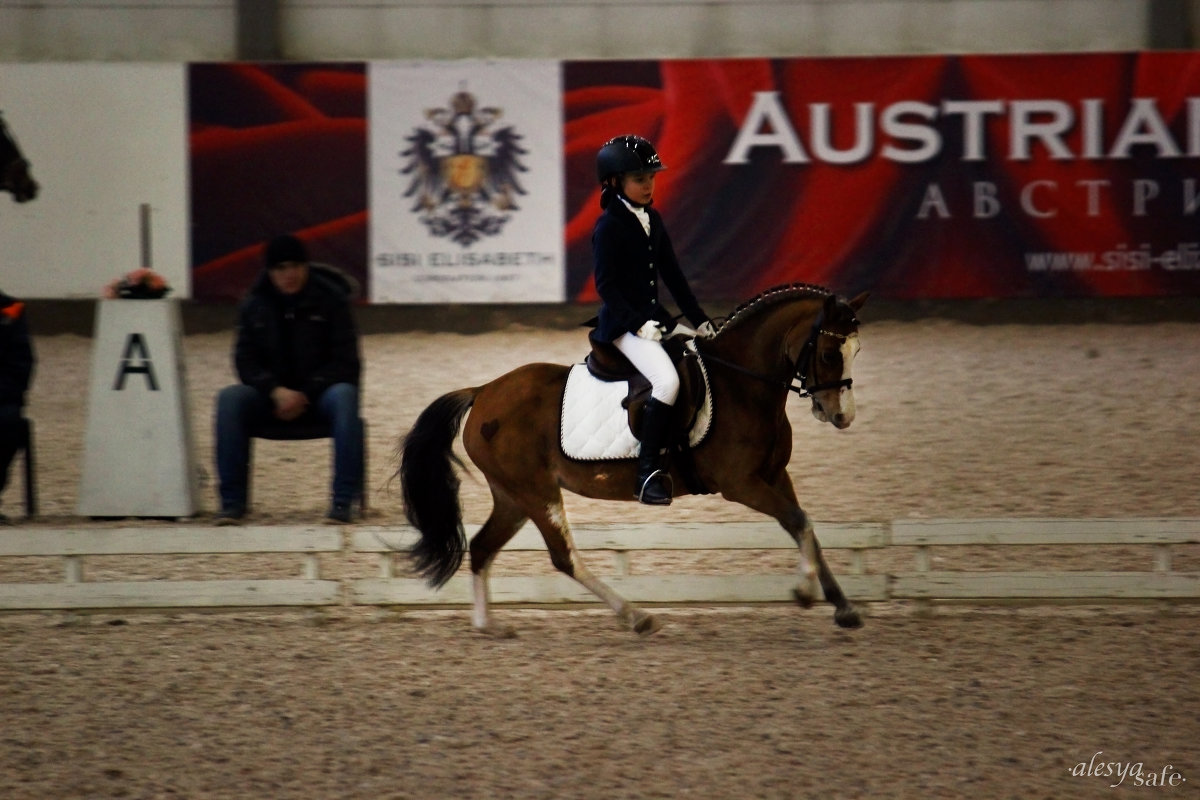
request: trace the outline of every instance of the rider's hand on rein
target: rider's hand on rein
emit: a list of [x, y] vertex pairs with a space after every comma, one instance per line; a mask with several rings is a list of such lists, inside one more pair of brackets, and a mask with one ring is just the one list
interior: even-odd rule
[[654, 341], [661, 341], [663, 335], [663, 331], [660, 325], [656, 321], [650, 320], [642, 325], [636, 332], [637, 337]]

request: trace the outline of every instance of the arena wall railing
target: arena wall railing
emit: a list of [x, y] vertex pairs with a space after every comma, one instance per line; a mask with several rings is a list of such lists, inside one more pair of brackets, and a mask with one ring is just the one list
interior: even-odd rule
[[[463, 607], [471, 602], [469, 577], [461, 573], [436, 592], [408, 572], [403, 550], [414, 538], [406, 527], [352, 526], [346, 528], [281, 526], [230, 528], [182, 526], [71, 529], [17, 528], [0, 535], [0, 612], [201, 609], [366, 606], [397, 608]], [[937, 603], [1120, 603], [1134, 601], [1193, 602], [1200, 599], [1200, 518], [1131, 518], [1127, 519], [949, 519], [827, 524], [817, 530], [843, 589], [856, 602], [877, 603], [907, 601], [924, 610]], [[578, 526], [572, 535], [594, 570], [628, 600], [647, 605], [788, 603], [795, 574], [721, 567], [721, 552], [763, 553], [778, 562], [796, 549], [774, 522]], [[569, 578], [549, 574], [492, 576], [492, 603], [513, 606], [577, 606], [599, 602]], [[714, 565], [682, 574], [656, 573], [635, 563], [652, 555], [706, 553]], [[258, 557], [232, 577], [209, 577], [210, 557]], [[527, 526], [504, 551], [545, 552], [539, 533]], [[53, 562], [61, 579], [19, 583], [2, 576], [49, 577]], [[115, 560], [134, 573], [115, 580], [107, 577]], [[969, 568], [946, 568], [966, 552]], [[1017, 563], [1034, 563], [1038, 569], [1011, 569]], [[88, 569], [97, 563], [106, 565], [89, 578]], [[1017, 549], [1025, 550], [1023, 560], [1009, 557]], [[375, 560], [375, 576], [367, 575], [371, 558]], [[1096, 561], [1112, 568], [1090, 569]], [[1177, 553], [1185, 569], [1175, 569]], [[197, 558], [190, 570], [179, 566]]]

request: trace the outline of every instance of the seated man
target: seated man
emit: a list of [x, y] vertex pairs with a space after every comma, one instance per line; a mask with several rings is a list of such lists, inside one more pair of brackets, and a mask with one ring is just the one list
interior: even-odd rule
[[334, 460], [331, 503], [326, 520], [336, 523], [350, 522], [352, 500], [361, 485], [363, 434], [359, 413], [360, 356], [358, 334], [350, 309], [351, 280], [330, 267], [310, 264], [304, 244], [292, 235], [281, 235], [265, 246], [265, 268], [241, 305], [233, 359], [241, 384], [226, 387], [218, 394], [215, 418], [216, 461], [221, 507], [216, 519], [217, 524], [237, 524], [246, 515], [250, 436], [254, 424], [272, 418], [290, 422], [323, 418], [330, 423], [333, 436]]
[[[7, 486], [10, 465], [22, 441], [21, 422], [26, 393], [29, 387], [35, 362], [23, 303], [5, 294], [0, 291], [0, 493]], [[7, 518], [0, 513], [0, 524], [7, 524]]]

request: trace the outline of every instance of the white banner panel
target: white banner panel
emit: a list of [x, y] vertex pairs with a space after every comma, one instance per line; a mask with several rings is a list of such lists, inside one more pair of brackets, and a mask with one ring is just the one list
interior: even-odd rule
[[378, 303], [460, 303], [563, 302], [565, 295], [561, 80], [559, 62], [541, 61], [372, 62], [369, 67], [371, 254], [371, 300]]

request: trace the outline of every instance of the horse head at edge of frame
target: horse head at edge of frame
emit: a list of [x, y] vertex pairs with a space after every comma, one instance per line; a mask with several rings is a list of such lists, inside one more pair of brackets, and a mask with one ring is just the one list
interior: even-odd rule
[[18, 203], [25, 203], [36, 198], [40, 187], [32, 175], [30, 162], [23, 154], [0, 114], [0, 191], [7, 191], [12, 194], [13, 200]]

